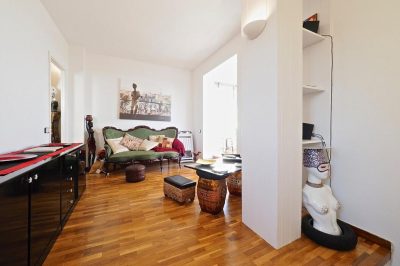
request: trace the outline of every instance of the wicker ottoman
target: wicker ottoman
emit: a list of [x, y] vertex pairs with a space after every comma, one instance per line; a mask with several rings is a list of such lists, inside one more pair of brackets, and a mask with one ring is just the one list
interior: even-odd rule
[[140, 164], [134, 164], [129, 166], [125, 168], [126, 180], [128, 182], [139, 182], [144, 180], [145, 178], [145, 166]]
[[196, 182], [182, 176], [172, 176], [164, 178], [164, 192], [165, 196], [173, 199], [180, 203], [184, 203], [188, 201], [193, 201], [195, 196], [195, 192]]

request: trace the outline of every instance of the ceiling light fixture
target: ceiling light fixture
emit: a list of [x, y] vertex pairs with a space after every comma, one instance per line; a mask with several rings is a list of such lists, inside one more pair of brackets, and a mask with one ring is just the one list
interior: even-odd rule
[[251, 40], [256, 39], [263, 31], [266, 25], [267, 19], [267, 0], [242, 0], [242, 6], [241, 25], [242, 35], [246, 37]]

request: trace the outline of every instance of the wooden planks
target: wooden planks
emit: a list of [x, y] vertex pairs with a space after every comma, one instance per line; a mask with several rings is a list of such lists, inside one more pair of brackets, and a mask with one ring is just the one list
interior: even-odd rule
[[168, 198], [164, 198], [163, 189], [163, 177], [171, 175], [182, 175], [197, 181], [197, 176], [193, 170], [172, 165], [161, 174], [157, 165], [146, 167], [146, 181], [138, 183], [126, 183], [123, 171], [114, 172], [108, 179], [101, 175], [89, 175], [87, 190], [79, 202], [45, 262], [45, 265], [352, 265], [382, 265], [389, 259], [390, 253], [388, 249], [360, 238], [356, 250], [349, 252], [339, 252], [320, 247], [304, 236], [300, 239], [278, 250], [274, 249], [241, 222], [241, 198], [228, 194], [223, 213], [216, 216], [201, 212], [197, 199], [192, 203], [181, 205]]

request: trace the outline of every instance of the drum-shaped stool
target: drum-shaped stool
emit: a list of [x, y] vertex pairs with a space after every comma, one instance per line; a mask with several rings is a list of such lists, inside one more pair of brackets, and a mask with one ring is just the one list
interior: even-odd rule
[[126, 180], [128, 182], [139, 182], [145, 180], [145, 166], [141, 164], [134, 164], [129, 166], [125, 168]]

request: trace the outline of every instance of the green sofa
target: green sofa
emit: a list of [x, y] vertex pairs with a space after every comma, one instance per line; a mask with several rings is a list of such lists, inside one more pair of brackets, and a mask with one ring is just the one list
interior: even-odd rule
[[121, 164], [125, 164], [132, 163], [139, 161], [151, 161], [158, 160], [160, 163], [160, 167], [162, 171], [162, 162], [164, 159], [168, 160], [168, 165], [170, 159], [177, 159], [180, 167], [181, 155], [176, 151], [169, 151], [157, 152], [152, 150], [148, 151], [130, 151], [113, 154], [111, 147], [107, 144], [106, 139], [110, 139], [122, 137], [127, 133], [133, 136], [143, 139], [147, 139], [151, 135], [164, 135], [170, 138], [177, 138], [178, 133], [178, 129], [175, 127], [170, 127], [160, 130], [156, 130], [146, 126], [138, 126], [132, 129], [124, 130], [118, 129], [114, 127], [103, 127], [103, 135], [105, 144], [104, 147], [106, 152], [105, 163]]

